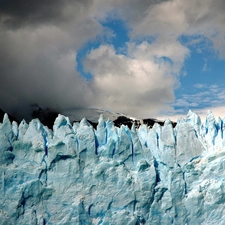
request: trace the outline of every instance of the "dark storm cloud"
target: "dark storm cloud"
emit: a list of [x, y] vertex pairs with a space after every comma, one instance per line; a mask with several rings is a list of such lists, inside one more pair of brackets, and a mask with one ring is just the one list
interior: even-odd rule
[[[75, 64], [76, 56], [74, 53], [66, 52], [67, 46], [60, 45], [57, 41], [55, 43], [64, 49], [65, 53], [61, 52], [59, 53], [57, 47], [56, 50], [51, 50], [52, 45], [44, 44], [45, 51], [42, 49], [38, 51], [38, 44], [35, 40], [30, 42], [26, 39], [32, 39], [32, 36], [27, 34], [21, 34], [20, 31], [18, 36], [13, 35], [13, 38], [9, 36], [5, 36], [12, 39], [8, 41], [8, 45], [4, 45], [4, 48], [0, 48], [1, 53], [0, 58], [1, 62], [0, 67], [1, 80], [0, 85], [0, 106], [6, 111], [21, 116], [25, 115], [28, 111], [31, 104], [36, 103], [42, 107], [51, 107], [59, 109], [63, 107], [67, 107], [71, 105], [76, 105], [77, 107], [81, 107], [87, 104], [85, 98], [88, 93], [85, 80], [81, 78], [75, 70]], [[15, 44], [16, 41], [19, 44]], [[0, 41], [1, 44], [4, 43]]]
[[76, 51], [88, 40], [93, 38], [101, 32], [101, 27], [98, 22], [90, 18], [88, 13], [90, 1], [73, 1], [65, 0], [59, 1], [55, 0], [43, 1], [27, 1], [23, 0], [13, 1], [4, 1], [0, 0], [0, 20], [1, 18], [0, 28], [0, 108], [9, 113], [16, 114], [21, 117], [27, 114], [31, 104], [36, 103], [42, 107], [52, 107], [58, 109], [71, 106], [78, 107], [83, 107], [88, 105], [89, 91], [86, 81], [76, 70]]
[[[12, 0], [0, 0], [0, 18], [3, 24], [4, 25], [11, 28], [19, 28], [23, 26], [30, 26], [43, 25], [43, 23], [50, 24], [66, 23], [66, 22], [70, 21], [73, 16], [77, 13], [88, 6], [92, 1], [90, 0], [75, 0], [77, 1], [69, 0]], [[70, 7], [74, 8], [73, 14], [66, 11]]]

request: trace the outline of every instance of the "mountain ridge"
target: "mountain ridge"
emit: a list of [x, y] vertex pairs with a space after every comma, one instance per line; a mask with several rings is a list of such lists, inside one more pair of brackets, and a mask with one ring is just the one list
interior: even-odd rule
[[[29, 122], [33, 119], [38, 118], [42, 124], [46, 126], [51, 129], [52, 129], [55, 120], [59, 114], [64, 114], [62, 115], [68, 116], [71, 122], [79, 122], [85, 117], [91, 125], [95, 128], [97, 127], [98, 121], [100, 115], [103, 115], [106, 120], [109, 119], [113, 121], [114, 125], [119, 127], [122, 125], [127, 125], [131, 129], [133, 122], [137, 128], [138, 127], [142, 124], [146, 124], [148, 127], [152, 127], [155, 123], [159, 123], [160, 125], [164, 125], [164, 121], [152, 118], [140, 119], [129, 116], [121, 113], [117, 113], [106, 110], [93, 108], [86, 109], [74, 109], [66, 110], [62, 112], [60, 112], [54, 109], [47, 108], [43, 109], [37, 105], [35, 105], [31, 114], [31, 115], [24, 118], [27, 122]], [[15, 121], [19, 124], [19, 120], [9, 114], [8, 113], [10, 121]], [[6, 112], [0, 109], [0, 120], [2, 120]], [[176, 124], [176, 122], [172, 122], [173, 126], [174, 128]]]

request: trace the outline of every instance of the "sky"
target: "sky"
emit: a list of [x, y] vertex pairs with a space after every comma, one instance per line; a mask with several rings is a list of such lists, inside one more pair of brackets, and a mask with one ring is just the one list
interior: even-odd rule
[[69, 108], [99, 108], [127, 114], [140, 118], [156, 117], [161, 118], [167, 117], [176, 118], [187, 114], [189, 109], [202, 115], [206, 114], [207, 110], [211, 110], [215, 116], [225, 117], [225, 12], [225, 0], [219, 0], [93, 0], [16, 0], [0, 0], [0, 108], [9, 113], [22, 116], [29, 112], [31, 105], [36, 104], [44, 108], [49, 107], [62, 111]]

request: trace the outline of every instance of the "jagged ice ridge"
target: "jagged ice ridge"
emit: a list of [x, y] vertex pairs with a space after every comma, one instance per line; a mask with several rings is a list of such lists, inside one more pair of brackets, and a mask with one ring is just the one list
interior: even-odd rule
[[0, 224], [69, 224], [133, 225], [150, 224], [225, 224], [225, 119], [216, 121], [211, 112], [207, 114], [205, 123], [201, 122], [200, 117], [189, 110], [186, 120], [179, 119], [174, 129], [170, 121], [166, 120], [164, 126], [155, 124], [151, 130], [145, 125], [141, 125], [137, 130], [134, 126], [130, 129], [123, 125], [119, 128], [114, 126], [111, 120], [105, 121], [101, 115], [96, 130], [84, 119], [79, 123], [71, 124], [67, 117], [59, 115], [55, 121], [53, 131], [42, 125], [38, 119], [34, 119], [28, 125], [24, 120], [19, 124], [9, 121], [6, 113], [0, 127], [0, 186], [1, 190], [0, 201]]

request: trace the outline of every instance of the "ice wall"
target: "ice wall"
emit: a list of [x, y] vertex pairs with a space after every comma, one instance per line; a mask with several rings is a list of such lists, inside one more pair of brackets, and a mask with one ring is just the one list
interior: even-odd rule
[[225, 120], [220, 119], [216, 120], [210, 111], [206, 117], [206, 122], [202, 123], [199, 117], [190, 111], [187, 116], [186, 120], [180, 119], [174, 129], [170, 121], [166, 120], [164, 126], [155, 124], [151, 130], [144, 124], [137, 129], [133, 126], [131, 130], [127, 126], [115, 127], [111, 121], [105, 121], [101, 115], [96, 131], [84, 118], [80, 123], [71, 124], [68, 118], [59, 115], [55, 121], [53, 131], [42, 125], [37, 119], [33, 120], [28, 124], [23, 120], [18, 126], [15, 121], [11, 124], [6, 114], [0, 126], [0, 187], [1, 191], [0, 200], [0, 224], [94, 224], [115, 225], [168, 224], [225, 224], [225, 133], [224, 128]]

